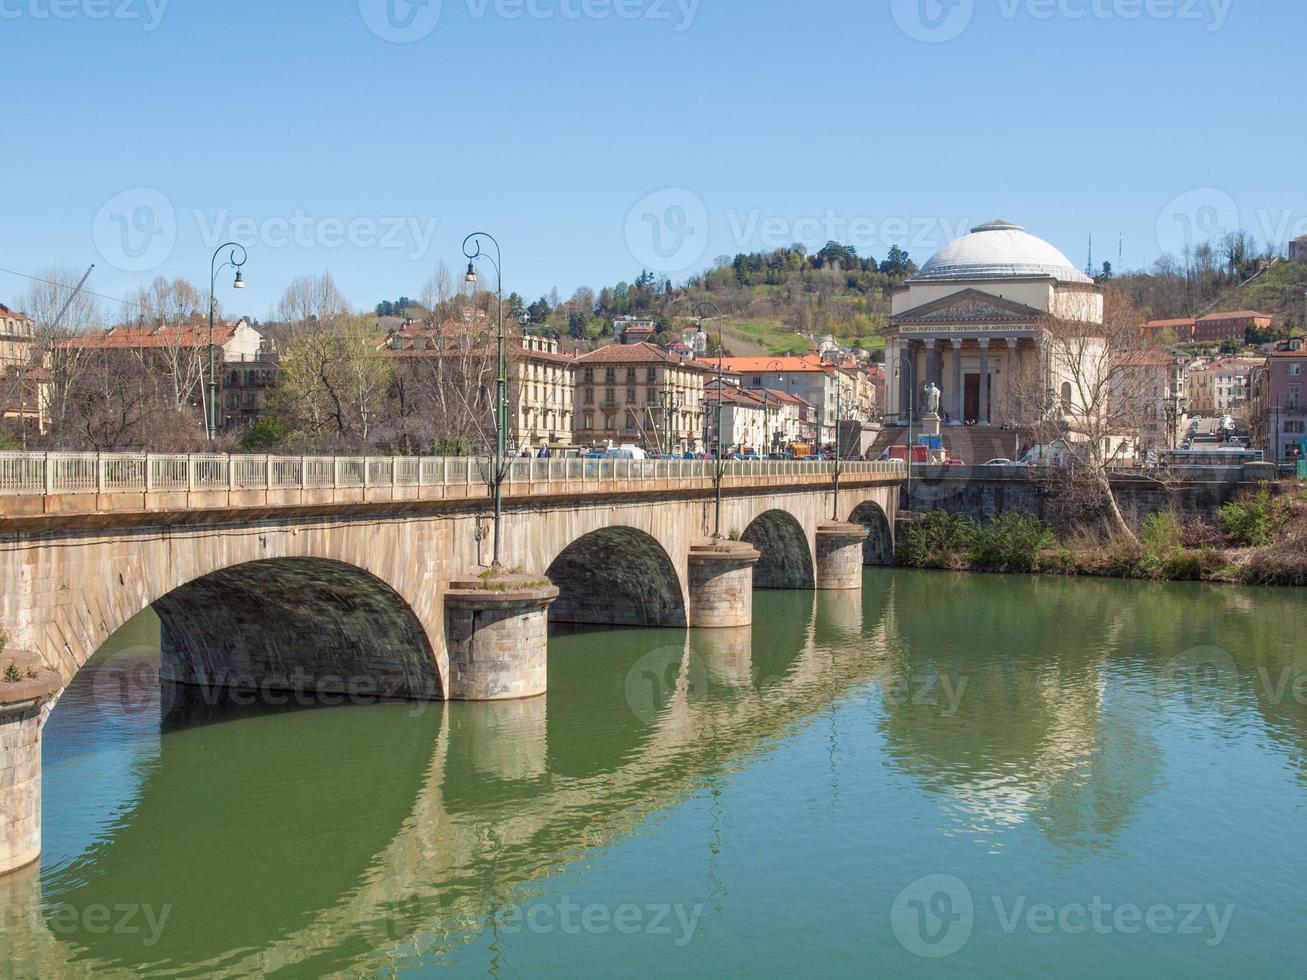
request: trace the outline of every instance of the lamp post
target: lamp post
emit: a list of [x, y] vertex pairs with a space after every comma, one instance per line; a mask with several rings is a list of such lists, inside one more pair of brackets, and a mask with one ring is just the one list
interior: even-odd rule
[[843, 403], [842, 394], [843, 388], [840, 368], [838, 362], [834, 366], [835, 392], [835, 447], [833, 521], [840, 522], [839, 503], [839, 496], [842, 471], [842, 450], [841, 441], [842, 429]]
[[[502, 252], [496, 239], [487, 233], [475, 232], [466, 238], [463, 244], [463, 253], [469, 259], [465, 282], [475, 284], [479, 281], [474, 263], [483, 257], [493, 265], [496, 272], [497, 320], [497, 369], [495, 415], [496, 438], [492, 464], [491, 483], [494, 504], [493, 537], [493, 567], [501, 568], [502, 550], [502, 513], [503, 505], [502, 488], [506, 465], [507, 437], [507, 374], [502, 287]], [[494, 245], [494, 256], [482, 250], [482, 240]]]
[[896, 363], [895, 372], [896, 380], [902, 380], [905, 372], [909, 386], [907, 475], [906, 488], [909, 505], [911, 504], [912, 470], [913, 460], [913, 432], [915, 413], [915, 377], [912, 362], [907, 351], [899, 351]]
[[[725, 464], [723, 457], [722, 425], [723, 419], [724, 353], [724, 329], [721, 320], [725, 316], [718, 305], [710, 301], [698, 303], [694, 310], [697, 319], [716, 319], [718, 328], [716, 419], [715, 504], [714, 539], [721, 539], [722, 484], [724, 478]], [[709, 312], [713, 312], [715, 316], [709, 317]]]
[[766, 439], [769, 445], [769, 452], [777, 452], [776, 440], [771, 428], [769, 408], [770, 392], [766, 384], [765, 374], [771, 373], [772, 367], [783, 368], [781, 360], [773, 359], [764, 366], [763, 378], [764, 421], [766, 433]]
[[[209, 372], [207, 416], [207, 436], [210, 443], [217, 440], [217, 403], [218, 389], [216, 357], [216, 348], [214, 342], [214, 326], [216, 299], [216, 275], [220, 270], [230, 267], [236, 270], [233, 288], [240, 289], [246, 288], [241, 269], [247, 260], [246, 249], [238, 243], [230, 242], [217, 247], [211, 258], [211, 281], [208, 323]], [[231, 250], [226, 260], [219, 266], [218, 257], [227, 249]]]

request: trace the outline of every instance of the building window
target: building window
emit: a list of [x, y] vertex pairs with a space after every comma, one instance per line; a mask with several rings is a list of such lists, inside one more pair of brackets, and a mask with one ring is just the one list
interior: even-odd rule
[[611, 388], [607, 388], [605, 394], [605, 404], [615, 404], [616, 402], [615, 389]]
[[615, 429], [615, 416], [611, 414], [606, 413], [604, 417], [604, 428], [607, 430], [611, 430]]
[[656, 382], [657, 376], [656, 368], [651, 367], [647, 369], [646, 376], [646, 381], [650, 383]]
[[594, 404], [594, 388], [586, 388], [585, 391], [584, 400], [585, 404]]
[[584, 381], [587, 383], [593, 383], [595, 379], [594, 368], [586, 368], [584, 372]]
[[637, 389], [629, 386], [626, 390], [626, 404], [635, 404], [637, 400]]
[[1289, 371], [1288, 369], [1289, 376], [1297, 377], [1302, 375], [1302, 365], [1298, 363], [1289, 364]]

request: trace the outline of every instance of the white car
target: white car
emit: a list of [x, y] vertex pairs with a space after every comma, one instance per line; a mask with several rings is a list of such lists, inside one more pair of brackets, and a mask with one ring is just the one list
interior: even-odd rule
[[993, 459], [981, 465], [986, 466], [1004, 466], [1025, 465], [1023, 464], [1019, 464], [1010, 459], [1004, 458], [1000, 458], [996, 459]]

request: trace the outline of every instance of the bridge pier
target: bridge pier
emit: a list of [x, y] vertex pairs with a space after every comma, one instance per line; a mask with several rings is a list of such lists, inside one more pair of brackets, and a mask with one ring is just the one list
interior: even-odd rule
[[857, 590], [862, 588], [864, 561], [864, 545], [870, 535], [868, 529], [862, 525], [834, 522], [819, 525], [816, 534], [816, 587], [818, 591], [833, 590]]
[[762, 557], [758, 550], [744, 542], [721, 541], [691, 546], [688, 560], [689, 625], [693, 628], [706, 629], [737, 628], [752, 625], [753, 586], [754, 568]]
[[0, 655], [0, 669], [7, 672], [10, 679], [0, 678], [0, 875], [25, 867], [39, 859], [41, 847], [41, 732], [43, 707], [62, 687], [58, 677], [45, 669], [36, 656], [23, 654]]
[[547, 689], [548, 607], [559, 597], [559, 591], [547, 578], [510, 574], [487, 577], [472, 577], [452, 582], [445, 596], [448, 663], [448, 700], [487, 701], [522, 699], [543, 695]]

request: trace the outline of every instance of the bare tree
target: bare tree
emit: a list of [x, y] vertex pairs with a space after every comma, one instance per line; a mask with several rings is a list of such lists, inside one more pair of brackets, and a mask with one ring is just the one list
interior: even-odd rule
[[319, 276], [310, 275], [298, 278], [287, 287], [277, 306], [277, 316], [284, 323], [295, 329], [326, 323], [349, 313], [349, 305], [336, 286], [329, 271]]
[[207, 300], [190, 282], [159, 277], [137, 293], [134, 304], [139, 313], [138, 323], [153, 334], [150, 343], [141, 342], [134, 350], [145, 369], [163, 374], [172, 411], [184, 413], [203, 397], [202, 389], [208, 367], [208, 345], [200, 342], [207, 331]]
[[1101, 313], [1097, 293], [1081, 293], [1060, 316], [1044, 315], [1037, 325], [1039, 357], [1028, 361], [1024, 370], [1008, 375], [1013, 397], [1024, 418], [1035, 420], [1033, 436], [1042, 444], [1057, 445], [1068, 458], [1069, 465], [1048, 471], [1061, 485], [1058, 490], [1081, 512], [1101, 512], [1113, 532], [1132, 541], [1136, 539], [1115, 498], [1110, 476], [1124, 444], [1140, 445], [1145, 433], [1156, 430], [1158, 404], [1154, 366], [1161, 349], [1141, 326], [1141, 317], [1125, 295], [1110, 289], [1102, 297]]
[[77, 348], [67, 349], [63, 343], [102, 326], [102, 312], [96, 298], [84, 290], [75, 296], [57, 327], [55, 320], [81, 279], [81, 273], [67, 266], [44, 270], [33, 282], [23, 301], [25, 311], [33, 320], [37, 338], [37, 349], [33, 355], [33, 364], [47, 366], [51, 375], [45, 396], [52, 437], [58, 445], [62, 440], [72, 406], [72, 391], [85, 370], [85, 351]]
[[387, 415], [392, 366], [381, 354], [369, 322], [361, 317], [342, 317], [323, 325], [321, 329], [301, 331], [286, 348], [281, 357], [279, 386], [274, 396], [274, 406], [303, 439], [314, 445], [341, 444], [356, 448], [368, 448], [378, 425]]

